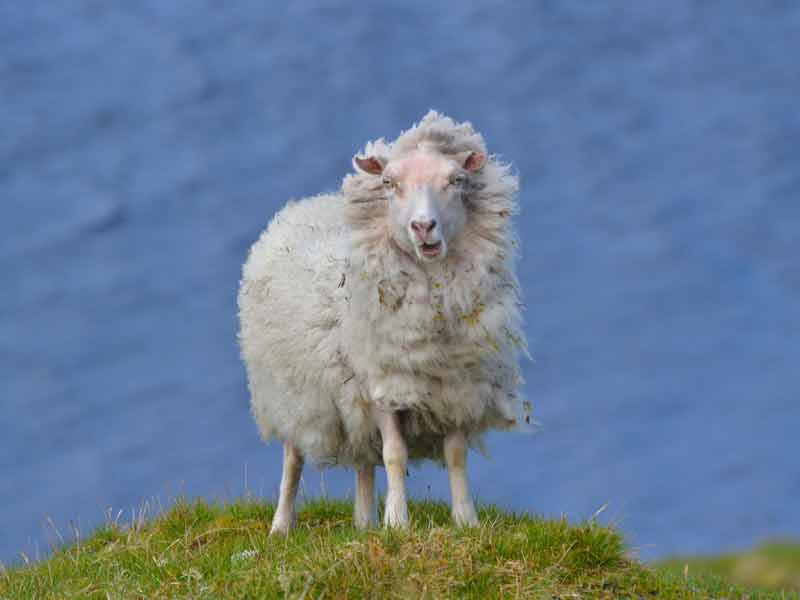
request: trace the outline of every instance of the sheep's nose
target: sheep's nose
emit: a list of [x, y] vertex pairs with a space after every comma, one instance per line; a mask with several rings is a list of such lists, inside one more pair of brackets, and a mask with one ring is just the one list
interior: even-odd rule
[[437, 224], [435, 220], [425, 221], [415, 221], [417, 220], [411, 222], [411, 228], [419, 235], [429, 233], [434, 229]]

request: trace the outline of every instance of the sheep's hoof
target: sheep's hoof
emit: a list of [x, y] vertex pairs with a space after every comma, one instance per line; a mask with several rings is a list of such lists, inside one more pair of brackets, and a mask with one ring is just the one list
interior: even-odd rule
[[273, 522], [269, 535], [271, 536], [282, 537], [288, 536], [289, 532], [291, 528], [289, 524], [280, 524]]
[[375, 527], [377, 524], [377, 520], [374, 514], [362, 515], [358, 513], [354, 515], [354, 525], [356, 529], [361, 530], [366, 530]]
[[383, 524], [387, 527], [393, 527], [399, 529], [408, 529], [408, 505], [403, 501], [396, 500], [390, 496], [386, 500], [386, 507], [383, 514]]
[[392, 503], [387, 502], [384, 517], [384, 526], [388, 528], [407, 529], [409, 525], [409, 520], [407, 506], [397, 506]]
[[409, 522], [407, 518], [405, 519], [392, 517], [388, 517], [384, 519], [384, 526], [389, 529], [399, 529], [404, 530], [409, 528]]
[[476, 512], [473, 506], [466, 506], [466, 507], [453, 508], [452, 517], [455, 525], [461, 527], [474, 527], [479, 525], [479, 523]]
[[292, 517], [288, 518], [277, 515], [273, 518], [269, 536], [287, 536], [293, 524], [294, 520]]

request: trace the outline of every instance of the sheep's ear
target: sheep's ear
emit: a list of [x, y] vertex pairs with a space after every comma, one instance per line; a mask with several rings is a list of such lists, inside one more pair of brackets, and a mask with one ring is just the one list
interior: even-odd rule
[[353, 157], [353, 165], [356, 170], [365, 173], [375, 175], [379, 175], [382, 173], [385, 166], [384, 161], [374, 156], [366, 157], [362, 157], [357, 155]]
[[486, 157], [483, 153], [471, 151], [463, 153], [459, 156], [462, 166], [467, 171], [472, 172], [476, 172], [483, 168], [486, 162]]

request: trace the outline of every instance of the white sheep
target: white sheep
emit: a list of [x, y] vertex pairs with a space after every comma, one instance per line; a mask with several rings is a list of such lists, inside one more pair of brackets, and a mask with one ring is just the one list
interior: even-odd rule
[[304, 458], [320, 465], [340, 464], [356, 469], [355, 526], [362, 528], [374, 524], [374, 465], [383, 464], [389, 481], [383, 522], [388, 526], [408, 526], [405, 480], [407, 460], [438, 459], [448, 466], [454, 522], [472, 526], [478, 521], [465, 474], [467, 446], [479, 444], [486, 430], [515, 428], [520, 415], [518, 354], [526, 351], [520, 324], [520, 293], [513, 267], [515, 242], [509, 217], [516, 212], [517, 178], [487, 152], [482, 136], [471, 127], [430, 111], [419, 123], [390, 143], [378, 139], [352, 160], [357, 173], [346, 176], [340, 192], [287, 203], [253, 246], [244, 267], [239, 293], [241, 353], [246, 364], [253, 412], [264, 440], [275, 437], [285, 445], [279, 501], [270, 533], [287, 533], [294, 520], [295, 498]]

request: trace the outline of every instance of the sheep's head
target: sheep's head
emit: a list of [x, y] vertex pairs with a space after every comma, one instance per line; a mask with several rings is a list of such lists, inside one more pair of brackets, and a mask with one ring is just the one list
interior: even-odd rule
[[389, 203], [389, 232], [394, 241], [404, 250], [422, 262], [442, 260], [447, 254], [448, 246], [459, 234], [463, 228], [467, 218], [464, 197], [471, 175], [481, 169], [486, 161], [485, 155], [470, 150], [457, 155], [443, 155], [434, 148], [422, 145], [415, 150], [401, 157], [387, 161], [378, 156], [354, 157], [353, 164], [361, 172], [380, 177]]

